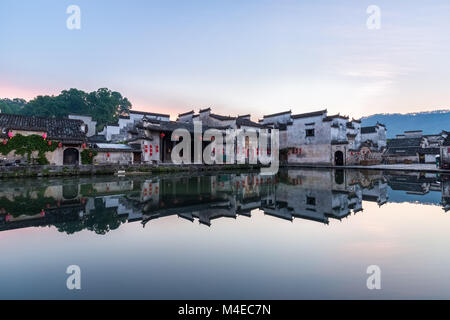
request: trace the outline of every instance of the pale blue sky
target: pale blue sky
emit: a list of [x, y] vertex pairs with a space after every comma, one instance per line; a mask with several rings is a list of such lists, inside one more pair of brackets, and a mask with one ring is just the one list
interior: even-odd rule
[[[228, 114], [252, 113], [255, 119], [264, 114], [290, 109], [296, 112], [306, 112], [326, 107], [332, 113], [348, 114], [357, 117], [379, 112], [406, 112], [450, 108], [450, 2], [446, 0], [424, 1], [367, 1], [363, 0], [345, 1], [243, 0], [166, 1], [32, 0], [0, 0], [0, 97], [32, 97], [38, 94], [54, 94], [71, 87], [90, 91], [104, 86], [118, 91], [130, 99], [136, 109], [175, 114], [211, 105], [217, 113]], [[71, 3], [81, 7], [81, 30], [70, 31], [66, 27], [66, 9]], [[381, 8], [381, 30], [370, 30], [366, 28], [367, 7], [373, 4]]]

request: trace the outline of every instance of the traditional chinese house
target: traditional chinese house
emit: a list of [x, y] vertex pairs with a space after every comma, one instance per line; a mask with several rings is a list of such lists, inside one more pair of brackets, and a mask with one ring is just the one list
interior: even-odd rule
[[[86, 146], [86, 140], [87, 126], [83, 121], [75, 119], [59, 118], [46, 118], [5, 114], [0, 114], [0, 156], [4, 162], [12, 161], [31, 164], [35, 163], [57, 165], [80, 165], [80, 153]], [[23, 154], [18, 149], [32, 150]], [[9, 153], [5, 154], [1, 153], [1, 150]]]

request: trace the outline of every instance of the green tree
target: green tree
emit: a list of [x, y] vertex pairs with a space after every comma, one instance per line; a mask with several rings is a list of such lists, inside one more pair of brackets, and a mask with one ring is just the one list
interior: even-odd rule
[[27, 102], [26, 101], [25, 99], [16, 98], [14, 99], [0, 99], [0, 109], [2, 113], [13, 114], [19, 114], [25, 106]]
[[113, 91], [106, 88], [101, 88], [95, 91], [89, 93], [73, 88], [71, 89], [62, 91], [58, 96], [38, 96], [27, 103], [22, 99], [4, 99], [0, 100], [0, 108], [4, 113], [19, 114], [32, 116], [49, 117], [66, 117], [70, 114], [89, 115], [97, 122], [99, 130], [105, 125], [117, 121], [120, 115], [127, 115], [132, 105], [127, 98], [122, 96], [119, 92]]

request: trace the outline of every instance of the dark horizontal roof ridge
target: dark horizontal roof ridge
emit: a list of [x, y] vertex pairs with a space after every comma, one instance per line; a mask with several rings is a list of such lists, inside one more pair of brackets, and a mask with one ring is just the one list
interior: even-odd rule
[[262, 116], [264, 117], [262, 118], [268, 118], [281, 115], [291, 113], [293, 112], [290, 110], [288, 111], [287, 111], [271, 114]]
[[190, 111], [178, 114], [178, 118], [179, 117], [187, 115], [195, 113], [194, 112], [194, 110], [192, 110]]
[[208, 111], [211, 111], [211, 107], [207, 107], [209, 108], [200, 109], [199, 112], [200, 113]]
[[240, 118], [249, 117], [252, 115], [250, 114], [246, 114], [244, 115], [238, 115], [237, 118]]
[[211, 113], [210, 116], [211, 117], [215, 118], [219, 120], [234, 120], [237, 118], [235, 117], [229, 116], [225, 116]]
[[404, 131], [404, 133], [420, 132], [423, 132], [423, 130], [407, 130], [409, 131]]
[[244, 125], [251, 126], [259, 128], [263, 128], [267, 127], [263, 124], [258, 123], [245, 118], [239, 118], [239, 116], [236, 122], [239, 125]]
[[323, 109], [323, 110], [316, 111], [305, 113], [292, 115], [293, 120], [294, 119], [310, 117], [315, 116], [319, 116], [324, 114], [327, 113], [327, 109]]
[[150, 115], [159, 116], [170, 117], [170, 115], [169, 114], [165, 114], [152, 112], [148, 112], [136, 110], [130, 110], [129, 113], [132, 114], [130, 113], [145, 115]]
[[324, 121], [328, 121], [332, 119], [338, 118], [346, 120], [350, 119], [349, 118], [349, 116], [340, 115], [339, 113], [337, 114], [328, 116], [324, 118]]

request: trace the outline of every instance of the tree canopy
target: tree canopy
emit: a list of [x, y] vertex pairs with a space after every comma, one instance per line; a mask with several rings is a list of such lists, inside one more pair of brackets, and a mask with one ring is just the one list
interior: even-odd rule
[[27, 102], [23, 99], [0, 99], [0, 109], [2, 113], [16, 114], [45, 117], [66, 117], [70, 114], [85, 115], [90, 115], [98, 123], [98, 128], [102, 128], [105, 124], [117, 122], [119, 115], [128, 115], [130, 109], [132, 105], [127, 98], [122, 96], [119, 92], [113, 91], [106, 88], [101, 88], [95, 91], [89, 93], [74, 88], [62, 91], [58, 96], [39, 96]]
[[0, 108], [1, 112], [9, 114], [19, 114], [26, 104], [26, 100], [18, 98], [14, 98], [16, 99], [0, 99]]

